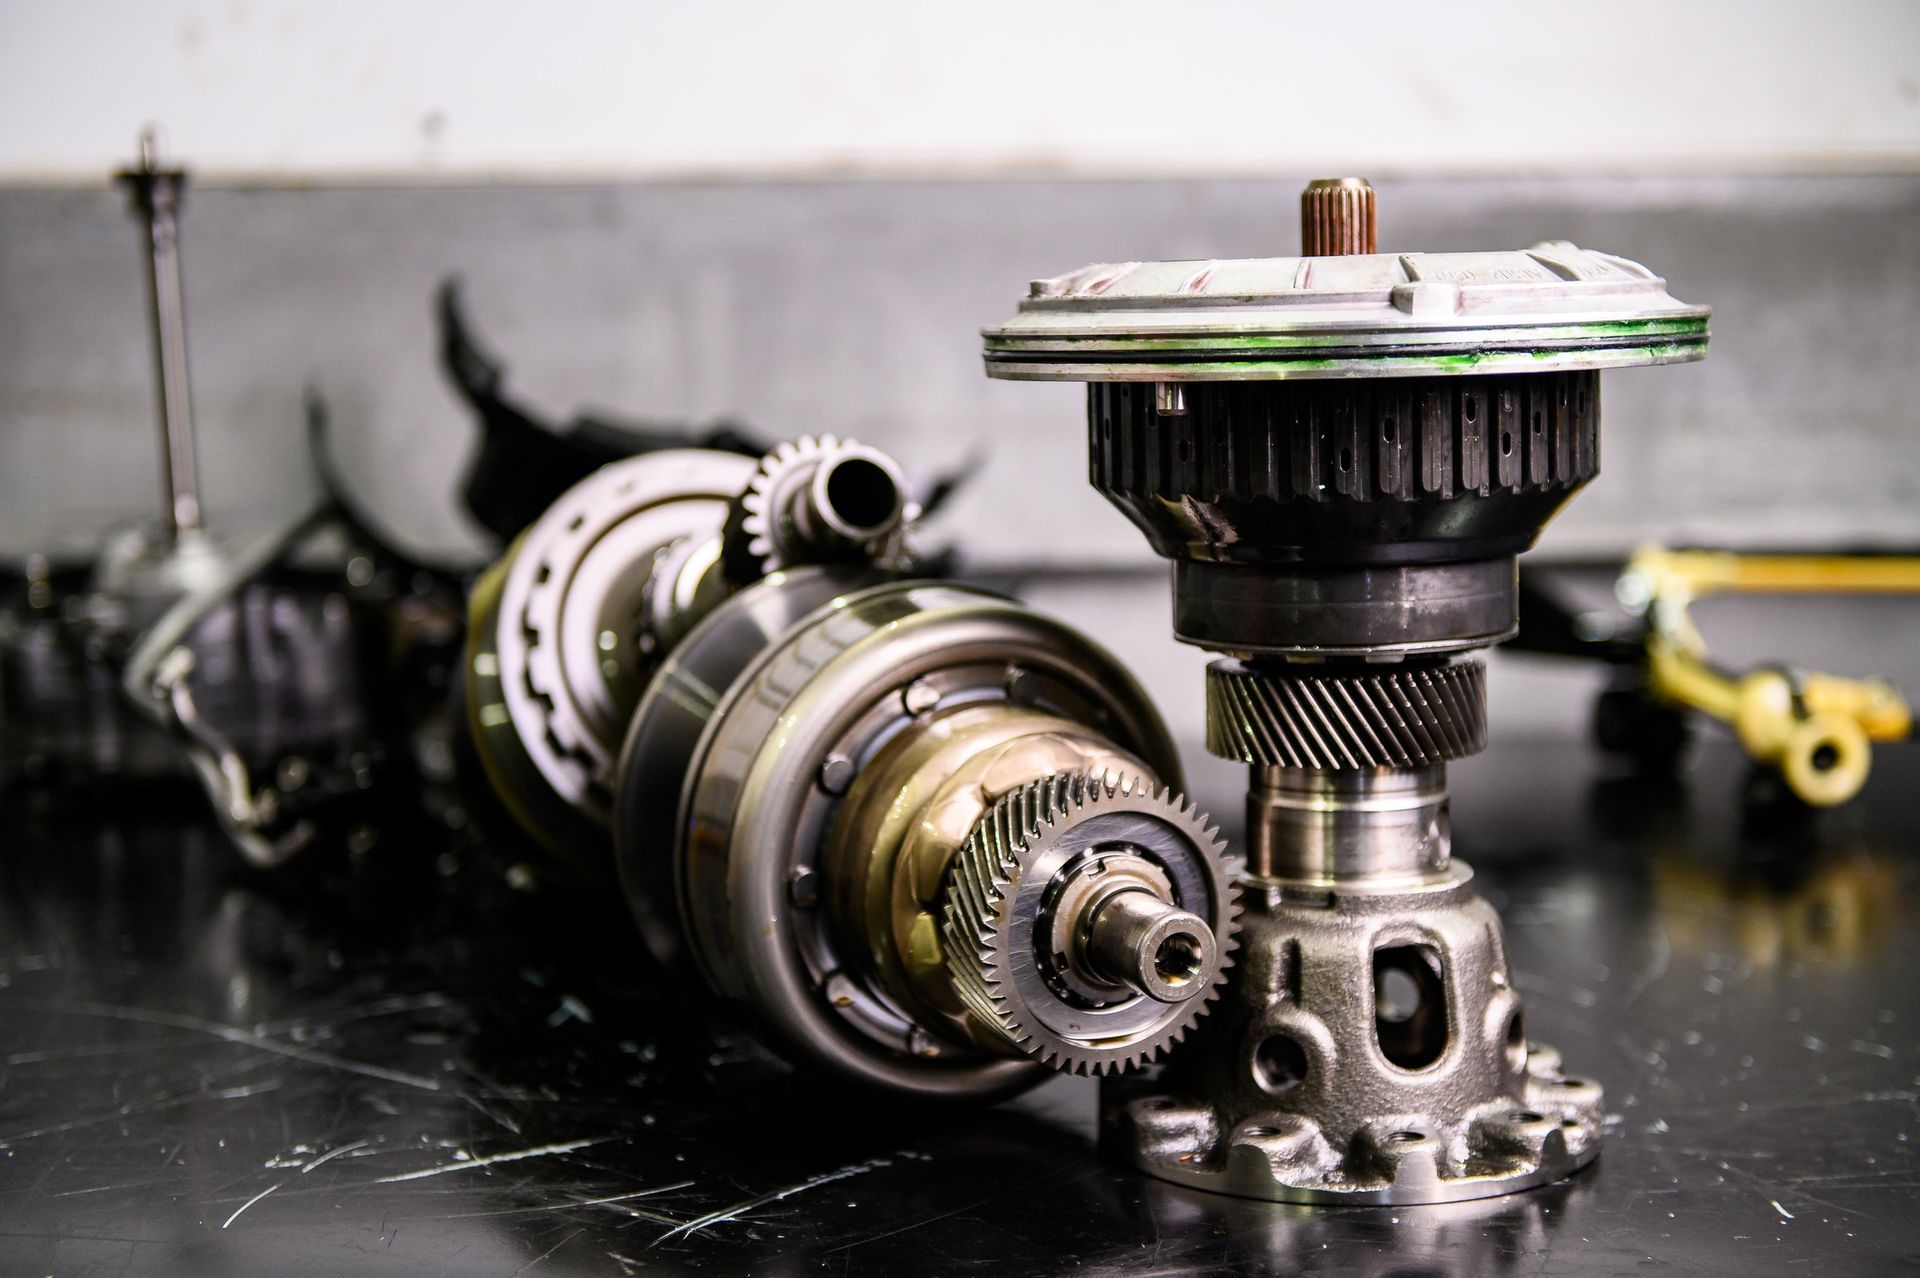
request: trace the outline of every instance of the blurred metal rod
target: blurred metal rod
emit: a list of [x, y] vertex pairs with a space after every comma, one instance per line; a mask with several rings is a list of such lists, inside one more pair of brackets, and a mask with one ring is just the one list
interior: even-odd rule
[[138, 167], [118, 174], [145, 235], [151, 316], [163, 450], [163, 510], [168, 540], [199, 530], [201, 522], [196, 451], [188, 366], [182, 280], [178, 252], [178, 213], [186, 181], [184, 170], [160, 168], [156, 133], [150, 126], [141, 133]]

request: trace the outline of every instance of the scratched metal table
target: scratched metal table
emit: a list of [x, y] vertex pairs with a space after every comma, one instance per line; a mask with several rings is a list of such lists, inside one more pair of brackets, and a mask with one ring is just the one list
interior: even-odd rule
[[[608, 894], [532, 886], [471, 845], [442, 851], [396, 832], [353, 865], [281, 881], [241, 874], [199, 818], [154, 796], [5, 810], [0, 962], [0, 1268], [7, 1274], [488, 1274], [735, 1270], [769, 1273], [1329, 1272], [1400, 1275], [1640, 1270], [1870, 1273], [1920, 1259], [1920, 944], [1911, 925], [1920, 888], [1919, 752], [1885, 750], [1863, 802], [1812, 824], [1740, 802], [1743, 773], [1728, 748], [1711, 745], [1681, 785], [1618, 778], [1581, 746], [1508, 742], [1458, 772], [1457, 839], [1504, 914], [1531, 1027], [1608, 1087], [1611, 1135], [1592, 1173], [1526, 1196], [1446, 1208], [1307, 1210], [1197, 1195], [1126, 1173], [1097, 1156], [1092, 1085], [1066, 1078], [991, 1112], [919, 1113], [805, 1086], [695, 1007], [660, 999]], [[1209, 773], [1213, 811], [1233, 811], [1232, 772]]]

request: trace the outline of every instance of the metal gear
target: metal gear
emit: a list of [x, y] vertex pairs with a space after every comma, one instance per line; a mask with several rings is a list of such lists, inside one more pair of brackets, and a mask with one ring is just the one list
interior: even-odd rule
[[1214, 662], [1207, 670], [1207, 746], [1210, 754], [1253, 764], [1309, 768], [1422, 767], [1476, 754], [1486, 746], [1485, 664], [1468, 659], [1451, 665], [1359, 670], [1285, 665], [1252, 666], [1234, 661]]
[[891, 458], [857, 441], [826, 435], [805, 436], [783, 443], [765, 455], [728, 516], [723, 543], [723, 564], [729, 580], [745, 583], [798, 564], [830, 563], [856, 559], [886, 567], [896, 567], [905, 556], [905, 529], [917, 513], [907, 500], [905, 484]]
[[1224, 842], [1193, 806], [1173, 794], [1126, 777], [1059, 774], [1034, 780], [1000, 798], [982, 817], [948, 873], [942, 909], [943, 940], [955, 990], [985, 1032], [1063, 1072], [1106, 1075], [1146, 1063], [1185, 1037], [1217, 995], [1231, 961], [1239, 914]]

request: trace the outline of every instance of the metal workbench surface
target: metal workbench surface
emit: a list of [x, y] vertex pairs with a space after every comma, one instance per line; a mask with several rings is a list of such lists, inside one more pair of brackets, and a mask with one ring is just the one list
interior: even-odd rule
[[[1194, 1194], [1123, 1170], [1098, 1156], [1093, 1083], [1064, 1077], [995, 1110], [932, 1113], [824, 1091], [782, 1068], [644, 967], [613, 893], [550, 885], [466, 842], [444, 849], [397, 829], [353, 860], [272, 878], [244, 874], [193, 806], [149, 795], [41, 805], [11, 797], [0, 817], [0, 1270], [8, 1274], [771, 1273], [1329, 1272], [1400, 1275], [1635, 1271], [1871, 1273], [1920, 1259], [1920, 942], [1911, 925], [1920, 893], [1920, 750], [1884, 749], [1861, 802], [1813, 821], [1743, 798], [1742, 764], [1723, 742], [1710, 742], [1679, 784], [1615, 777], [1584, 747], [1510, 740], [1456, 771], [1456, 846], [1502, 911], [1531, 1030], [1607, 1087], [1608, 1137], [1598, 1165], [1574, 1181], [1510, 1198], [1438, 1208], [1311, 1210]], [[1237, 809], [1233, 770], [1211, 770], [1200, 793], [1215, 812]]]

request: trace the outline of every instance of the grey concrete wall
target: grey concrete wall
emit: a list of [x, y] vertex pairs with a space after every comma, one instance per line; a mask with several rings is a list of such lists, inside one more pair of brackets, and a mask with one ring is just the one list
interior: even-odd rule
[[[1185, 738], [1199, 736], [1199, 656], [1166, 638], [1166, 584], [1138, 537], [1085, 486], [1079, 388], [988, 382], [979, 369], [977, 329], [1007, 316], [1028, 279], [1096, 260], [1285, 253], [1295, 246], [1293, 182], [1038, 182], [651, 185], [584, 188], [205, 189], [192, 192], [185, 234], [192, 347], [212, 522], [240, 536], [274, 522], [311, 492], [298, 401], [308, 381], [332, 400], [343, 469], [377, 515], [421, 550], [470, 555], [480, 544], [453, 504], [471, 427], [435, 367], [429, 295], [442, 275], [463, 274], [477, 325], [510, 361], [517, 390], [558, 416], [583, 403], [656, 416], [737, 414], [772, 432], [850, 432], [930, 468], [984, 449], [989, 464], [943, 525], [985, 565], [1138, 568], [1139, 573], [1037, 589], [1038, 601], [1094, 629], [1137, 665]], [[1920, 544], [1920, 177], [1389, 182], [1381, 186], [1383, 243], [1391, 248], [1505, 248], [1559, 237], [1641, 259], [1668, 276], [1677, 295], [1715, 306], [1712, 357], [1702, 365], [1615, 373], [1607, 379], [1603, 477], [1547, 532], [1544, 555], [1617, 555], [1648, 536], [1754, 545]], [[111, 191], [0, 189], [0, 554], [94, 542], [102, 525], [153, 512], [157, 470], [136, 232]], [[1576, 730], [1589, 677], [1508, 661], [1492, 685], [1501, 730]], [[1913, 611], [1837, 669], [1889, 669], [1874, 653], [1920, 649]], [[1764, 655], [1821, 659], [1793, 648]]]
[[[1009, 314], [1027, 279], [1096, 260], [1289, 252], [1295, 246], [1291, 182], [663, 184], [586, 188], [207, 189], [191, 192], [185, 233], [192, 348], [208, 501], [217, 522], [238, 530], [263, 525], [309, 490], [297, 403], [309, 380], [334, 401], [343, 465], [376, 511], [413, 543], [455, 553], [477, 545], [451, 500], [470, 427], [435, 368], [428, 297], [440, 276], [462, 273], [477, 322], [510, 360], [518, 389], [559, 415], [584, 402], [658, 416], [738, 414], [773, 432], [853, 432], [928, 466], [986, 449], [989, 468], [954, 513], [952, 529], [989, 562], [1141, 563], [1140, 543], [1084, 486], [1078, 387], [989, 383], [980, 372], [976, 330]], [[1704, 365], [1613, 374], [1608, 380], [1603, 479], [1550, 530], [1545, 548], [1559, 554], [1614, 553], [1647, 536], [1780, 543], [1920, 541], [1920, 177], [1390, 182], [1381, 189], [1386, 246], [1497, 249], [1557, 236], [1638, 258], [1667, 274], [1677, 295], [1715, 306], [1713, 354]], [[136, 234], [112, 191], [0, 189], [0, 552], [90, 538], [102, 523], [151, 511], [156, 465]]]

